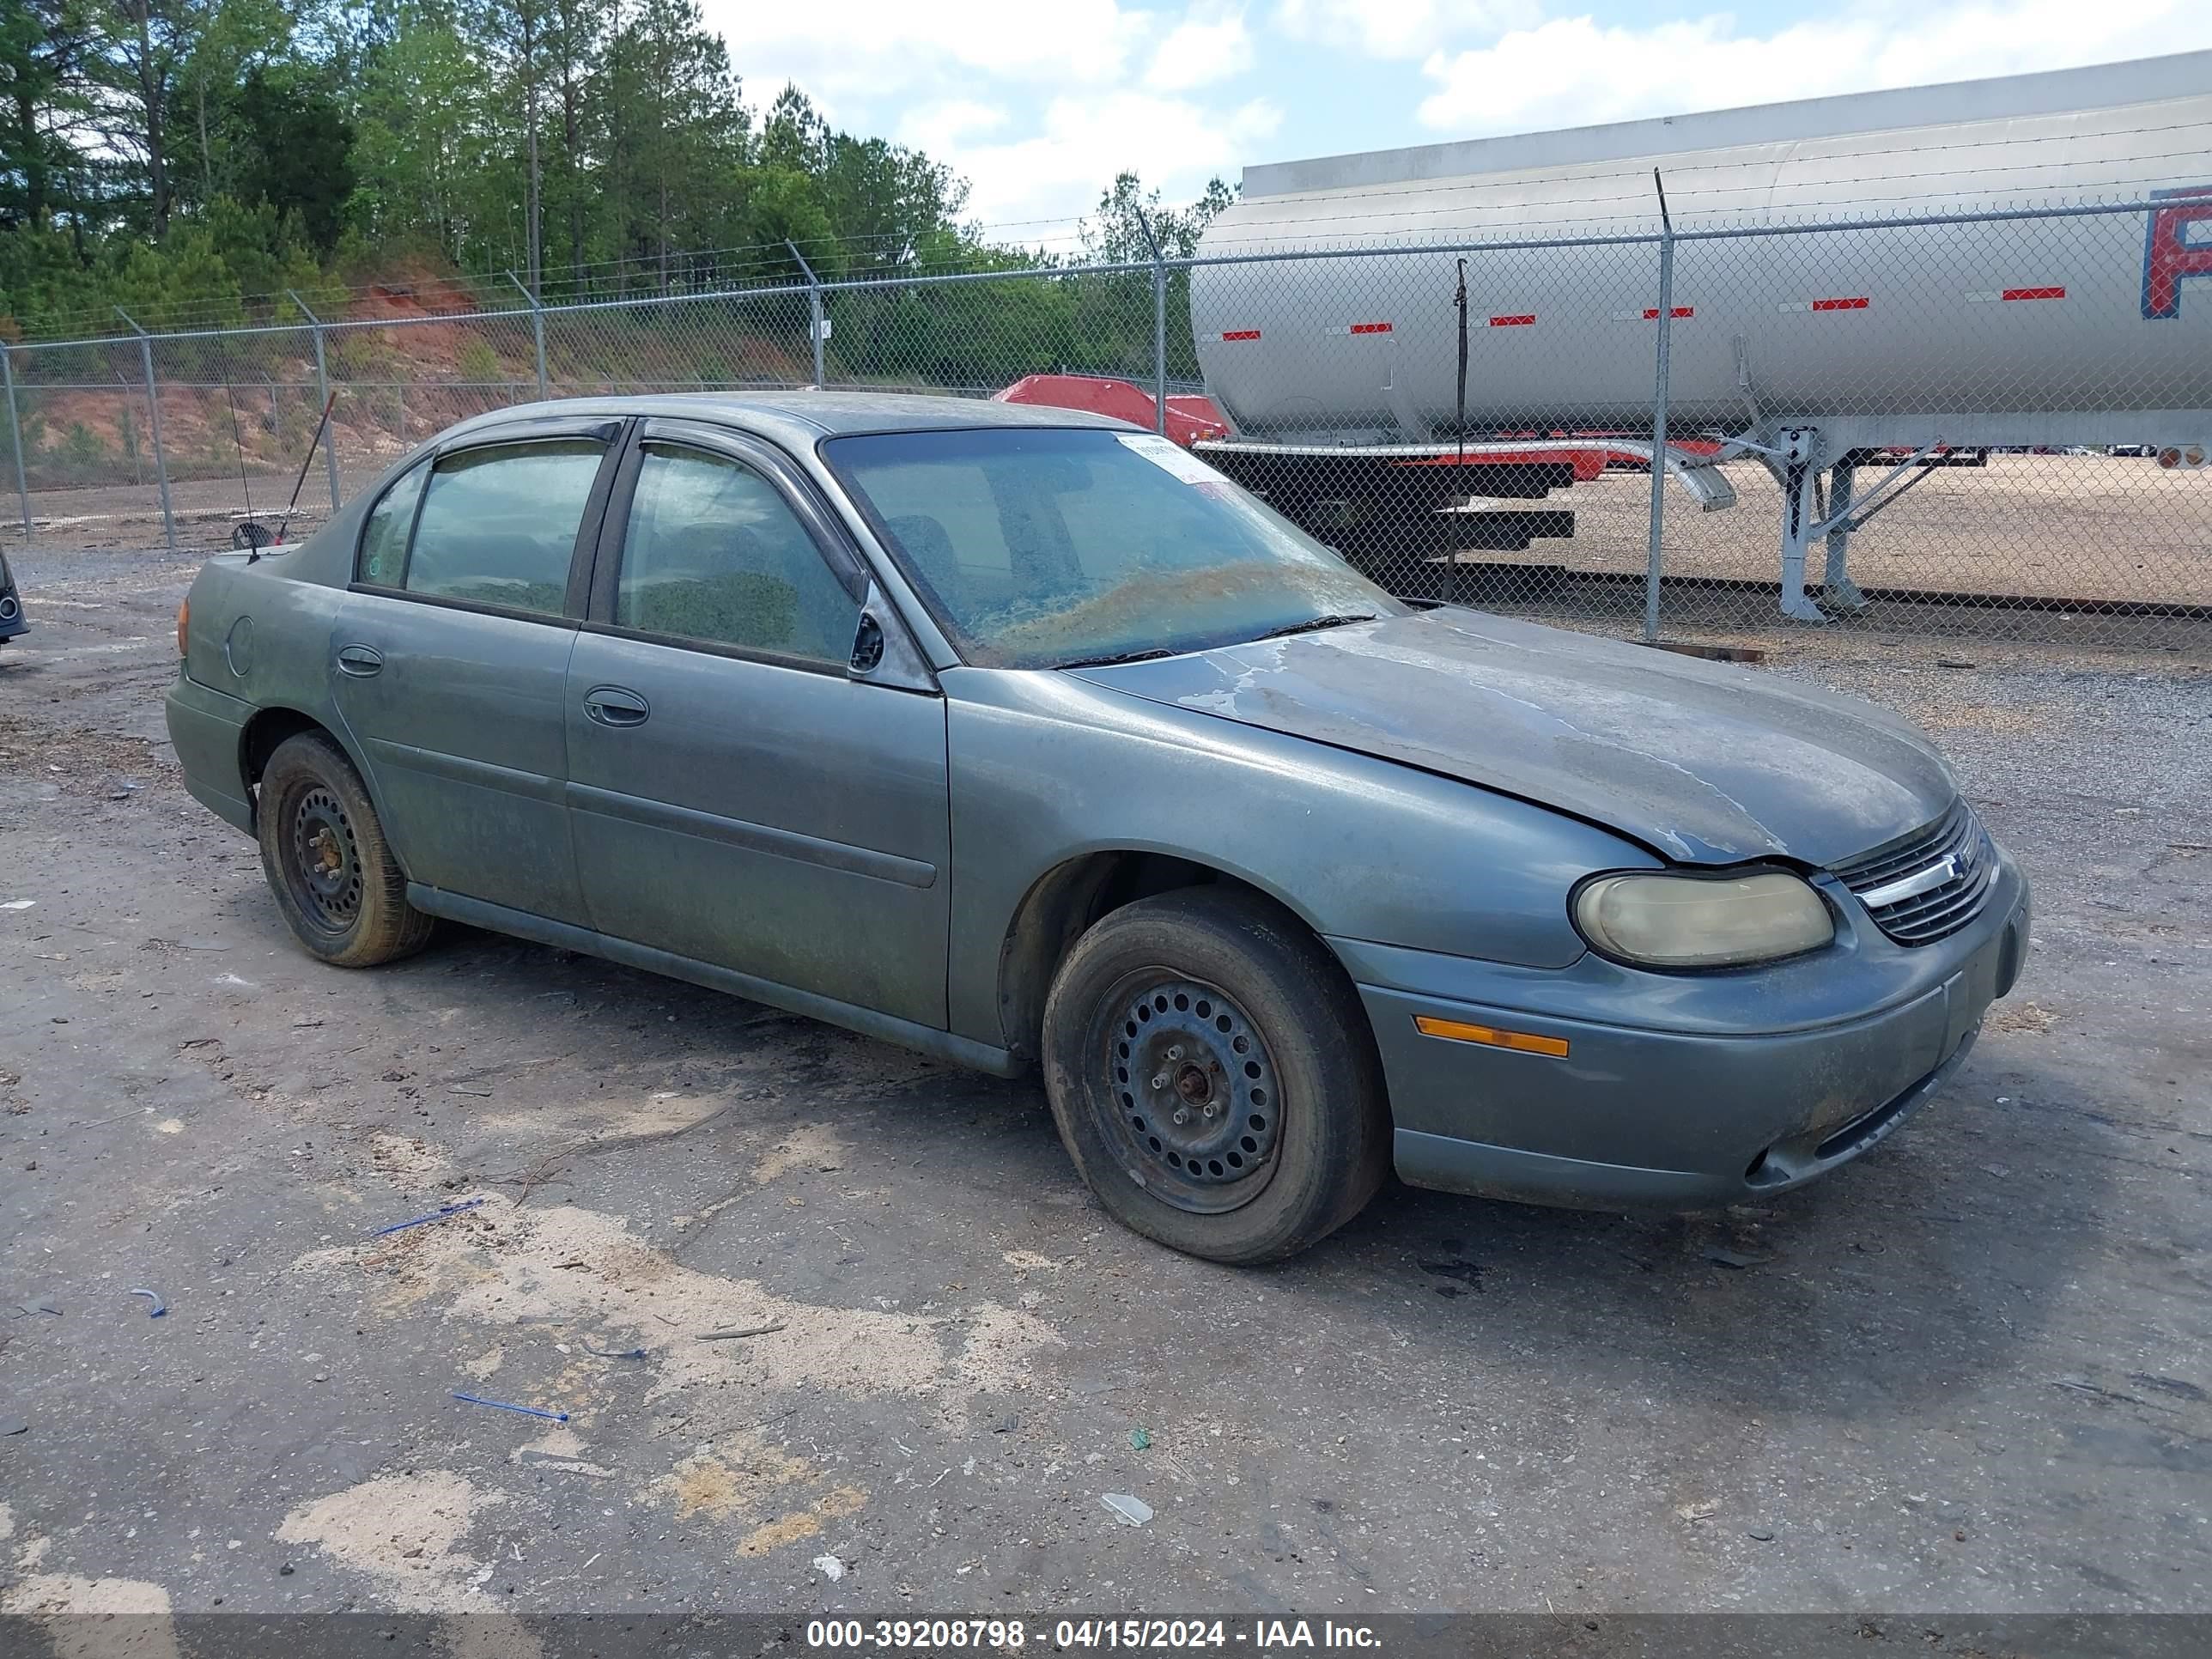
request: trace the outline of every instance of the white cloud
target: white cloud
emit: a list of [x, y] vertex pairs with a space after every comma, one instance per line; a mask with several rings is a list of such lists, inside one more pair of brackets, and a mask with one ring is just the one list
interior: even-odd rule
[[2212, 12], [2187, 0], [2131, 0], [2127, 6], [2084, 7], [2076, 0], [1986, 0], [1980, 4], [1933, 9], [1917, 0], [1880, 0], [1822, 21], [1799, 23], [1765, 35], [1740, 33], [1734, 15], [1717, 14], [1641, 27], [1602, 27], [1589, 16], [1561, 17], [1510, 32], [1483, 48], [1430, 53], [1422, 68], [1435, 88], [1419, 106], [1420, 122], [1433, 130], [1462, 135], [1528, 131], [2042, 70], [2212, 46]]
[[954, 100], [914, 108], [901, 118], [896, 129], [897, 141], [921, 149], [936, 159], [947, 155], [963, 142], [1005, 125], [1011, 118], [1006, 109], [968, 100]]
[[1533, 27], [1542, 20], [1543, 8], [1534, 0], [1281, 0], [1276, 13], [1276, 27], [1290, 37], [1383, 58], [1413, 58], [1441, 47], [1447, 40], [1498, 33], [1510, 27]]
[[[1212, 109], [1191, 100], [1125, 88], [1100, 95], [1073, 95], [1052, 100], [1033, 132], [1009, 142], [954, 146], [944, 157], [973, 182], [969, 213], [987, 223], [1010, 223], [1050, 218], [1068, 220], [1091, 209], [1116, 172], [1132, 168], [1172, 201], [1195, 197], [1212, 173], [1231, 176], [1259, 143], [1273, 137], [1281, 112], [1266, 100], [1253, 100], [1232, 109]], [[1042, 240], [1035, 231], [1021, 240]]]
[[1146, 83], [1158, 91], [1173, 92], [1189, 90], [1242, 74], [1253, 61], [1253, 44], [1241, 11], [1188, 19], [1174, 28], [1155, 50], [1146, 77]]
[[906, 94], [955, 95], [978, 76], [1054, 87], [1108, 85], [1122, 79], [1154, 25], [1143, 13], [1126, 10], [1114, 0], [835, 0], [835, 3], [760, 5], [747, 0], [702, 0], [705, 21], [725, 37], [750, 97], [763, 101], [792, 80], [829, 110], [860, 109]]
[[1195, 195], [1215, 172], [1231, 176], [1279, 124], [1272, 103], [1188, 95], [1249, 68], [1255, 46], [1236, 0], [1194, 0], [1182, 12], [1139, 10], [1130, 0], [841, 0], [830, 5], [761, 7], [738, 0], [702, 0], [707, 22], [723, 34], [752, 102], [763, 105], [787, 80], [797, 83], [833, 123], [864, 131], [888, 131], [970, 180], [969, 215], [991, 224], [1051, 218], [1067, 224], [1091, 208], [1117, 172], [1132, 168], [1173, 200]]

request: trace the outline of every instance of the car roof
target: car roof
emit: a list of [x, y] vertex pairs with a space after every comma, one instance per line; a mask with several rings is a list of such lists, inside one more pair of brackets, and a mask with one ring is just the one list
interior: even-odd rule
[[750, 392], [573, 398], [523, 404], [472, 418], [451, 428], [454, 432], [480, 432], [512, 423], [569, 416], [651, 416], [704, 420], [760, 434], [790, 447], [805, 450], [826, 435], [987, 427], [1137, 429], [1126, 421], [1080, 410], [1000, 403], [988, 399], [836, 389]]

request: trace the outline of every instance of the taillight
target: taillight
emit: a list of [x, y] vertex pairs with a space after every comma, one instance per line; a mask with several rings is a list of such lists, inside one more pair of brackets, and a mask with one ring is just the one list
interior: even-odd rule
[[176, 630], [177, 646], [180, 659], [188, 655], [189, 601], [188, 597], [180, 604], [177, 617]]

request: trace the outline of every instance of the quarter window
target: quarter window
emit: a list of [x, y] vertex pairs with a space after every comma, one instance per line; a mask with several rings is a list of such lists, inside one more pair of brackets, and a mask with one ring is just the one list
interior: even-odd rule
[[405, 567], [407, 542], [422, 486], [430, 471], [428, 466], [417, 466], [393, 483], [368, 514], [361, 542], [358, 580], [368, 584], [394, 587], [400, 586]]
[[603, 454], [603, 445], [592, 441], [562, 440], [468, 450], [441, 460], [432, 471], [401, 583], [408, 592], [550, 615], [562, 612], [575, 538]]
[[616, 601], [616, 623], [641, 631], [736, 647], [839, 665], [851, 658], [859, 604], [823, 561], [813, 539], [774, 485], [747, 466], [701, 452], [649, 446], [641, 465], [626, 532]]

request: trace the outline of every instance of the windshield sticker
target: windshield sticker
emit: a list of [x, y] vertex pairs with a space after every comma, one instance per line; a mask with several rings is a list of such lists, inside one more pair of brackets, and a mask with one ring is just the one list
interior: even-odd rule
[[1222, 476], [1172, 442], [1156, 434], [1116, 433], [1115, 437], [1121, 444], [1165, 470], [1180, 481], [1194, 485], [1218, 484]]

